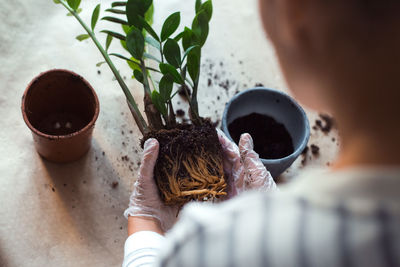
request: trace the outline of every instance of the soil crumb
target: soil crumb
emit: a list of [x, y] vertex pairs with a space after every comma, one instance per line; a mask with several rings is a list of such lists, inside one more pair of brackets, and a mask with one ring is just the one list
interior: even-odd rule
[[316, 145], [313, 144], [309, 147], [311, 147], [311, 151], [314, 156], [318, 156], [320, 152], [320, 147]]
[[315, 121], [315, 125], [313, 128], [319, 129], [326, 134], [327, 134], [330, 132], [334, 125], [334, 120], [331, 116], [324, 114], [319, 114], [320, 120], [319, 119]]
[[276, 159], [286, 157], [294, 152], [294, 146], [290, 135], [284, 125], [278, 122], [274, 119], [272, 117], [255, 113], [235, 119], [228, 127], [230, 133], [233, 139], [238, 144], [242, 133], [248, 133], [253, 137], [255, 151], [259, 154], [261, 158], [268, 159]]
[[178, 109], [176, 112], [177, 117], [181, 117], [180, 118], [185, 116], [185, 111], [181, 110], [183, 109]]
[[114, 189], [120, 184], [116, 181], [114, 181], [111, 185], [112, 188]]

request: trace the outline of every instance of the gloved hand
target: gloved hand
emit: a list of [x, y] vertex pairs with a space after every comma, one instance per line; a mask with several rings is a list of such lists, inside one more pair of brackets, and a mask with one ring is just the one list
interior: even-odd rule
[[228, 197], [232, 197], [244, 191], [253, 190], [266, 191], [276, 189], [276, 185], [271, 175], [267, 170], [259, 158], [259, 155], [254, 150], [253, 140], [249, 134], [242, 134], [239, 143], [239, 147], [227, 138], [226, 136], [221, 130], [217, 129], [218, 135], [224, 154], [224, 170], [227, 177], [228, 185]]
[[144, 145], [144, 150], [138, 177], [135, 183], [133, 192], [130, 198], [129, 208], [124, 213], [124, 217], [132, 216], [154, 218], [160, 222], [161, 227], [164, 232], [168, 231], [173, 225], [175, 223], [178, 212], [178, 207], [165, 206], [160, 197], [154, 177], [154, 169], [159, 151], [159, 142], [155, 139], [148, 139]]

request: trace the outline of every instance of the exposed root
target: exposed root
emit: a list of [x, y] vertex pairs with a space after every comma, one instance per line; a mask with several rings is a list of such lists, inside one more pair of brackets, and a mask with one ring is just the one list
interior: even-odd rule
[[178, 158], [172, 159], [170, 157], [166, 157], [169, 163], [161, 170], [168, 179], [168, 182], [163, 182], [159, 181], [159, 186], [162, 197], [166, 205], [182, 205], [193, 200], [200, 201], [209, 200], [213, 200], [226, 195], [226, 189], [227, 185], [224, 176], [222, 159], [218, 158], [214, 155], [208, 155], [203, 149], [199, 155], [186, 153]]

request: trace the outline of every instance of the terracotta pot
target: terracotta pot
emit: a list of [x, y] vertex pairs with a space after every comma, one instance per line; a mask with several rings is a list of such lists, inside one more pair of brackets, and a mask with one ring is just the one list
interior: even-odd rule
[[86, 154], [90, 147], [92, 134], [94, 126], [99, 114], [99, 104], [97, 96], [90, 84], [83, 78], [77, 74], [67, 70], [54, 69], [41, 74], [31, 81], [24, 94], [22, 100], [22, 113], [25, 122], [32, 132], [33, 137], [36, 149], [41, 156], [50, 161], [62, 163], [74, 161]]

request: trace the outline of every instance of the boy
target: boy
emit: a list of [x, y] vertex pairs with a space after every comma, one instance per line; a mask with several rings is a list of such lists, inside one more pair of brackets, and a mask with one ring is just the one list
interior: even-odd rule
[[225, 152], [225, 169], [231, 180], [231, 187], [240, 193], [249, 189], [260, 189], [234, 198], [220, 205], [200, 204], [190, 204], [182, 212], [179, 221], [165, 239], [162, 234], [173, 225], [176, 209], [164, 207], [159, 199], [153, 179], [153, 170], [158, 152], [158, 142], [150, 139], [146, 144], [140, 175], [131, 198], [130, 208], [126, 212], [130, 237], [126, 241], [124, 266], [352, 266], [400, 266], [400, 103], [400, 1], [390, 0], [260, 0], [261, 13], [266, 31], [274, 45], [284, 74], [289, 86], [298, 100], [312, 108], [331, 113], [336, 119], [341, 136], [342, 146], [340, 154], [335, 164], [329, 171], [308, 173], [286, 186], [281, 187], [280, 192], [273, 192], [274, 183], [253, 150], [251, 136], [243, 135], [238, 148], [221, 135], [220, 140]]

